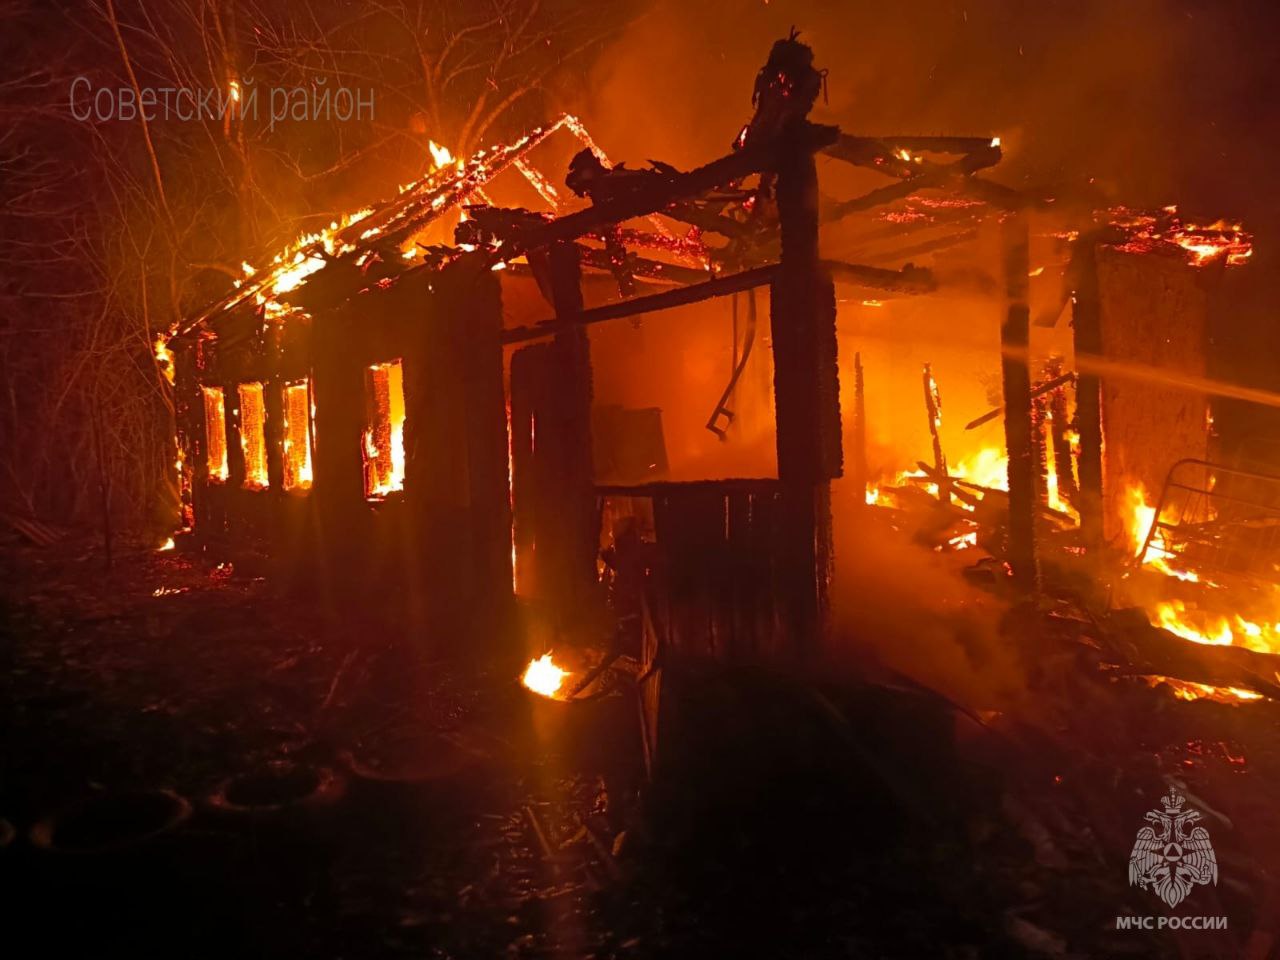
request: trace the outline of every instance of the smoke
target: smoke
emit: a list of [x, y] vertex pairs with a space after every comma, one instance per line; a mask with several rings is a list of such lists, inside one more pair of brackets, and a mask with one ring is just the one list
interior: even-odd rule
[[964, 579], [960, 570], [976, 558], [977, 550], [943, 554], [913, 542], [909, 530], [895, 529], [880, 510], [859, 510], [847, 481], [836, 483], [833, 492], [836, 579], [832, 591], [833, 636], [827, 654], [837, 662], [847, 663], [873, 676], [884, 671], [905, 675], [972, 709], [1007, 709], [1025, 695], [1025, 671], [1016, 649], [1000, 626], [1007, 609], [1004, 601]]
[[814, 49], [817, 66], [828, 69], [828, 103], [820, 100], [813, 117], [857, 134], [999, 134], [1007, 152], [998, 177], [1012, 184], [1096, 179], [1136, 204], [1157, 205], [1176, 201], [1230, 216], [1257, 212], [1259, 187], [1275, 196], [1266, 174], [1266, 149], [1280, 138], [1269, 118], [1280, 84], [1266, 25], [1280, 19], [1273, 5], [1261, 1], [1205, 4], [1181, 0], [1080, 0], [1052, 3], [1013, 3], [1006, 0], [929, 0], [903, 5], [827, 0], [707, 0], [697, 3], [658, 0], [601, 56], [579, 108], [612, 155], [637, 162], [653, 157], [689, 166], [722, 154], [750, 112], [750, 86], [772, 43], [795, 25]]

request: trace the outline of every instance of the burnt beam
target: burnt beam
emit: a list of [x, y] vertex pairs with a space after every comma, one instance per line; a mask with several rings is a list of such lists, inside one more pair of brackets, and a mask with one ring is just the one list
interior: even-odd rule
[[558, 311], [556, 319], [506, 331], [502, 337], [505, 344], [520, 343], [552, 335], [580, 326], [672, 308], [738, 292], [770, 283], [778, 269], [777, 265], [769, 264], [725, 277], [708, 280], [702, 283], [598, 307], [580, 310], [568, 317]]
[[[561, 240], [571, 240], [609, 225], [660, 212], [670, 205], [752, 174], [772, 169], [777, 165], [778, 144], [772, 141], [746, 145], [742, 150], [718, 159], [689, 172], [673, 175], [655, 184], [619, 195], [577, 212], [540, 225], [526, 225], [504, 238], [503, 255], [507, 257]], [[837, 127], [805, 123], [787, 139], [786, 150], [797, 150], [810, 155], [834, 142], [839, 132]]]
[[[1101, 403], [1101, 379], [1097, 372], [1080, 365], [1077, 386], [1076, 424], [1080, 446], [1078, 461], [1079, 500], [1077, 504], [1080, 516], [1082, 538], [1087, 548], [1100, 548], [1104, 539], [1102, 486], [1103, 482]], [[1101, 309], [1096, 254], [1099, 237], [1093, 233], [1079, 237], [1069, 271], [1075, 291], [1072, 309], [1074, 349], [1076, 357], [1102, 355]]]
[[1001, 365], [1005, 412], [1004, 418], [1008, 463], [1009, 513], [1008, 556], [1016, 587], [1025, 594], [1033, 594], [1038, 588], [1039, 579], [1034, 538], [1034, 521], [1036, 509], [1036, 469], [1032, 438], [1032, 404], [1028, 356], [1030, 313], [1028, 302], [1029, 228], [1026, 214], [1015, 214], [1002, 223], [1007, 304], [1006, 315], [1001, 327]]

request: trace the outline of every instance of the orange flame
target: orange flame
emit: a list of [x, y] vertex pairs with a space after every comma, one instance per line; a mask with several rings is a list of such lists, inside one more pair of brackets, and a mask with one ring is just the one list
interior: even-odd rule
[[541, 657], [530, 661], [521, 679], [522, 684], [527, 688], [543, 696], [554, 698], [568, 673], [555, 664], [549, 651]]

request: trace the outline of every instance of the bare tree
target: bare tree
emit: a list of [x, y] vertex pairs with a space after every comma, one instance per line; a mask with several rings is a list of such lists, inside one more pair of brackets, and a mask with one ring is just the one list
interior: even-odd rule
[[[572, 71], [585, 69], [595, 51], [631, 17], [635, 0], [604, 0], [595, 6], [561, 0], [378, 0], [349, 7], [274, 0], [91, 0], [78, 14], [38, 0], [0, 0], [5, 78], [0, 81], [0, 344], [0, 506], [80, 524], [94, 519], [100, 482], [111, 489], [110, 510], [131, 528], [162, 527], [172, 521], [172, 400], [163, 365], [154, 356], [154, 339], [183, 316], [225, 292], [241, 265], [346, 210], [388, 193], [430, 167], [429, 139], [447, 145], [459, 156], [522, 131], [556, 112], [547, 90]], [[175, 89], [260, 96], [256, 118], [234, 109], [184, 122], [140, 112], [127, 119], [76, 119], [69, 101], [73, 82], [98, 91]], [[373, 91], [375, 106], [368, 116], [272, 123], [266, 90], [339, 90]]]

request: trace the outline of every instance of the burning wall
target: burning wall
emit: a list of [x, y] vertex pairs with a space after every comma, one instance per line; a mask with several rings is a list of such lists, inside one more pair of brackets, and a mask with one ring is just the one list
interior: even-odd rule
[[1101, 312], [1102, 353], [1107, 361], [1121, 365], [1116, 375], [1102, 378], [1102, 414], [1104, 434], [1104, 532], [1107, 537], [1125, 538], [1131, 486], [1140, 485], [1154, 505], [1171, 464], [1183, 458], [1207, 458], [1209, 436], [1207, 395], [1184, 387], [1165, 386], [1146, 377], [1140, 380], [1123, 376], [1125, 364], [1150, 371], [1203, 377], [1206, 373], [1209, 342], [1207, 275], [1178, 256], [1136, 255], [1102, 245], [1097, 257]]

